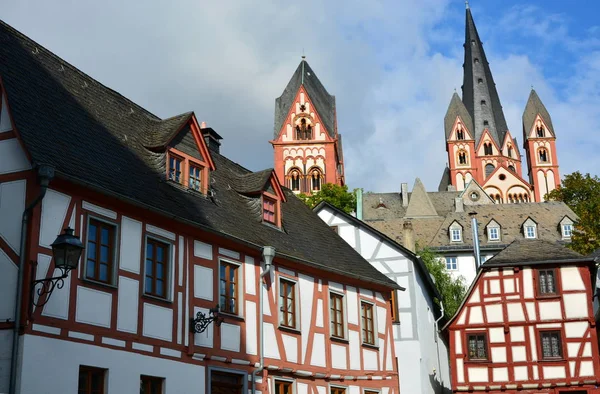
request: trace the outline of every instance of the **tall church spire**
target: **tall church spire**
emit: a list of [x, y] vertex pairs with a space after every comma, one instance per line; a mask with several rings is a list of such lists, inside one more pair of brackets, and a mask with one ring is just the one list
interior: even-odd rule
[[465, 51], [462, 101], [465, 105], [474, 123], [475, 145], [478, 145], [483, 132], [486, 127], [498, 145], [502, 144], [508, 128], [505, 119], [500, 101], [488, 62], [472, 16], [471, 10], [467, 2], [466, 17], [465, 42], [464, 47]]

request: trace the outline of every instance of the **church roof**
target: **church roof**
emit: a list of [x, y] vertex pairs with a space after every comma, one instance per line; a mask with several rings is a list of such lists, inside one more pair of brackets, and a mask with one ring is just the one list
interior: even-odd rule
[[473, 120], [476, 147], [478, 145], [484, 129], [488, 128], [493, 139], [500, 147], [504, 139], [508, 127], [503, 112], [499, 97], [485, 53], [472, 16], [471, 10], [467, 7], [466, 16], [464, 70], [462, 93], [462, 100]]
[[451, 183], [450, 175], [450, 170], [448, 166], [446, 166], [444, 170], [438, 186], [438, 191], [441, 192], [447, 191], [448, 187]]
[[185, 114], [172, 120], [164, 120], [92, 78], [0, 20], [0, 74], [18, 133], [34, 165], [43, 163], [54, 167], [56, 177], [84, 187], [96, 193], [163, 215], [177, 224], [193, 227], [255, 250], [269, 244], [276, 248], [278, 256], [306, 266], [385, 288], [398, 288], [397, 284], [374, 268], [350, 246], [333, 232], [320, 218], [288, 189], [282, 189], [288, 200], [282, 203], [282, 230], [263, 224], [260, 198], [246, 196], [236, 190], [256, 189], [273, 170], [267, 170], [255, 174], [215, 151], [210, 152], [216, 168], [210, 174], [211, 197], [206, 197], [166, 180], [166, 149], [150, 149], [146, 147], [149, 134], [155, 134], [153, 144], [161, 144], [180, 127]]
[[457, 116], [461, 118], [465, 126], [472, 135], [475, 135], [475, 131], [473, 126], [473, 122], [472, 118], [464, 104], [461, 100], [457, 93], [455, 92], [452, 97], [444, 119], [444, 123], [446, 140], [448, 140], [452, 131]]
[[300, 87], [303, 85], [313, 105], [330, 137], [335, 138], [336, 130], [336, 107], [335, 96], [329, 94], [315, 73], [309, 65], [307, 61], [303, 59], [298, 66], [280, 97], [276, 99], [275, 105], [274, 138], [277, 138], [279, 134]]
[[528, 139], [529, 133], [533, 126], [538, 113], [541, 116], [552, 136], [555, 136], [554, 130], [551, 118], [549, 113], [539, 97], [536, 91], [532, 88], [522, 117], [523, 123], [524, 142]]

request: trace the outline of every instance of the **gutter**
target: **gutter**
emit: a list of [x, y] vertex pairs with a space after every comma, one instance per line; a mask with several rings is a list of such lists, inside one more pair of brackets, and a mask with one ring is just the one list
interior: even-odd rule
[[21, 236], [17, 284], [15, 302], [15, 311], [12, 348], [10, 372], [9, 394], [16, 394], [18, 362], [19, 344], [19, 332], [20, 328], [22, 296], [26, 255], [27, 239], [27, 229], [31, 213], [35, 207], [44, 197], [51, 179], [54, 177], [54, 169], [46, 165], [39, 165], [37, 171], [41, 189], [39, 194], [25, 209], [22, 215]]
[[272, 269], [272, 256], [271, 259], [265, 259], [265, 270], [261, 273], [259, 281], [259, 309], [260, 307], [259, 316], [259, 322], [258, 329], [260, 330], [259, 339], [259, 365], [252, 373], [252, 386], [251, 393], [256, 394], [256, 376], [264, 370], [264, 355], [263, 320], [263, 278], [271, 273]]

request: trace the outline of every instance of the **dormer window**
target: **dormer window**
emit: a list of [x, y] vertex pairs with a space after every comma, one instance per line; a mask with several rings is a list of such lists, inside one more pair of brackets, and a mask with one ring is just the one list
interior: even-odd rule
[[560, 224], [561, 234], [563, 239], [569, 239], [572, 237], [573, 225], [573, 221], [568, 217], [566, 216], [561, 220]]
[[530, 218], [529, 218], [524, 222], [523, 227], [523, 232], [526, 239], [533, 239], [537, 238], [537, 224]]
[[182, 170], [182, 165], [184, 161], [183, 159], [172, 154], [171, 153], [169, 161], [169, 179], [178, 183], [183, 183]]
[[196, 165], [190, 165], [189, 182], [189, 188], [198, 191], [202, 191], [202, 168]]
[[455, 222], [449, 227], [450, 233], [450, 241], [454, 243], [457, 242], [462, 242], [462, 226], [456, 222]]
[[263, 195], [263, 219], [264, 221], [277, 226], [278, 215], [277, 214], [277, 207], [278, 205], [276, 200], [265, 195]]
[[493, 220], [487, 225], [487, 229], [488, 241], [500, 241], [500, 225], [495, 221]]

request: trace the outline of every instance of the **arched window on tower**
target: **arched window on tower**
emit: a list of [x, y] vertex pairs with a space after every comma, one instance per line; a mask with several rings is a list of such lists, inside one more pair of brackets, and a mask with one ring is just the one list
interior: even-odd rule
[[508, 157], [512, 158], [513, 154], [513, 149], [511, 145], [509, 145], [507, 151], [507, 153]]
[[493, 164], [489, 163], [485, 165], [485, 175], [486, 179], [491, 175], [495, 168], [495, 167]]
[[545, 137], [545, 130], [541, 121], [538, 119], [536, 127], [536, 133], [537, 137], [541, 138]]
[[296, 169], [292, 169], [289, 173], [289, 186], [291, 190], [295, 192], [299, 192], [300, 190], [300, 178], [301, 180], [300, 172]]
[[302, 118], [300, 122], [301, 123], [296, 126], [296, 139], [299, 140], [309, 140], [313, 139], [312, 134], [312, 129], [311, 125], [307, 123], [306, 118]]
[[458, 156], [458, 160], [459, 164], [465, 165], [468, 164], [467, 161], [467, 155], [465, 151], [459, 151]]
[[323, 174], [322, 173], [319, 169], [315, 168], [310, 171], [311, 183], [311, 189], [313, 192], [321, 190], [321, 186], [323, 178]]
[[540, 163], [543, 163], [548, 162], [548, 153], [546, 149], [542, 148], [538, 150], [538, 158]]
[[457, 140], [463, 140], [465, 139], [464, 135], [464, 131], [461, 123], [458, 123], [457, 126]]
[[492, 144], [490, 143], [484, 143], [484, 155], [492, 155], [493, 153]]
[[513, 165], [509, 165], [508, 168], [508, 169], [514, 173], [516, 173], [516, 170], [514, 166]]

